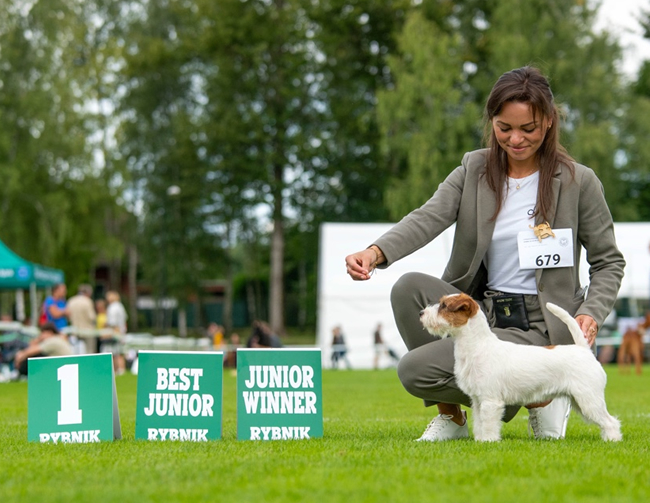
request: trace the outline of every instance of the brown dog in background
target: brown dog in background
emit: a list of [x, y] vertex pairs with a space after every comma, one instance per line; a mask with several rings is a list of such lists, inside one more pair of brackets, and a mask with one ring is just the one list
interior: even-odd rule
[[636, 374], [641, 376], [644, 348], [643, 337], [645, 334], [646, 329], [650, 328], [650, 312], [648, 312], [644, 321], [635, 328], [628, 329], [623, 336], [621, 345], [618, 351], [617, 362], [621, 371], [625, 372], [629, 371], [628, 365], [634, 361]]

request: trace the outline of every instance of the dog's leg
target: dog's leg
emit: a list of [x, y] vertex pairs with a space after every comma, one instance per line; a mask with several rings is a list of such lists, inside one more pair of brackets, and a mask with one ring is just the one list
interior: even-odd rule
[[471, 405], [473, 425], [473, 434], [476, 441], [482, 436], [482, 431], [483, 425], [480, 407], [479, 406], [479, 402], [473, 398], [471, 398]]
[[639, 340], [635, 343], [632, 354], [632, 358], [635, 364], [635, 370], [637, 375], [642, 375], [642, 366], [643, 354], [642, 341]]
[[478, 402], [477, 408], [479, 419], [479, 428], [477, 433], [475, 418], [474, 436], [476, 441], [497, 441], [501, 440], [500, 434], [501, 424], [505, 407], [505, 403], [492, 401]]
[[601, 429], [601, 436], [604, 441], [618, 441], [622, 440], [621, 428], [620, 421], [608, 413], [603, 395], [597, 396], [589, 392], [587, 395], [573, 395], [573, 401], [577, 406], [576, 410], [581, 414], [586, 421], [597, 424]]
[[619, 367], [619, 371], [624, 374], [627, 373], [627, 360], [628, 338], [624, 337], [618, 351], [617, 362]]

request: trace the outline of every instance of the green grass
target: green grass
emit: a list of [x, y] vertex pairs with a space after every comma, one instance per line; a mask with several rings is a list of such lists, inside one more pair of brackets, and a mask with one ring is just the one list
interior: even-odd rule
[[650, 367], [645, 367], [643, 376], [620, 375], [614, 367], [607, 369], [609, 376], [607, 395], [609, 408], [623, 423], [624, 441], [616, 444], [601, 442], [597, 426], [587, 425], [573, 414], [564, 441], [535, 441], [528, 437], [525, 412], [503, 427], [503, 442], [480, 445], [469, 439], [435, 444], [414, 442], [435, 412], [403, 391], [394, 371], [325, 371], [323, 380], [325, 438], [302, 441], [253, 442], [236, 440], [235, 378], [227, 370], [224, 379], [223, 439], [209, 444], [134, 441], [136, 389], [136, 377], [124, 376], [116, 378], [124, 440], [97, 444], [44, 445], [27, 442], [27, 383], [0, 384], [0, 502], [87, 501], [318, 501], [373, 501], [546, 502], [650, 502]]

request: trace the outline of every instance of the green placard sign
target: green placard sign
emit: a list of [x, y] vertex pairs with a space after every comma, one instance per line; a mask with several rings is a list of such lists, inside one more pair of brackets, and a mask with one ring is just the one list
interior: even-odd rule
[[272, 440], [305, 439], [323, 436], [321, 350], [317, 349], [238, 349], [237, 354], [237, 435], [239, 440]]
[[111, 353], [73, 356], [31, 358], [28, 362], [28, 441], [62, 443], [81, 443], [98, 442], [103, 440], [110, 441], [121, 438], [121, 431]]
[[221, 439], [222, 432], [223, 352], [190, 352], [140, 351], [137, 392], [136, 429], [135, 439], [158, 440], [204, 441]]

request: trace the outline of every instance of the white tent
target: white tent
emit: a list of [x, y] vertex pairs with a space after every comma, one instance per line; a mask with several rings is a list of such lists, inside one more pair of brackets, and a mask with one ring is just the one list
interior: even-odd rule
[[[372, 368], [374, 361], [374, 330], [378, 323], [382, 324], [384, 341], [400, 355], [405, 353], [406, 349], [397, 331], [389, 301], [391, 287], [402, 274], [412, 271], [422, 272], [440, 277], [451, 253], [454, 228], [449, 229], [430, 244], [384, 270], [377, 270], [370, 280], [362, 282], [353, 282], [346, 273], [344, 262], [345, 256], [368, 246], [394, 224], [342, 224], [326, 223], [321, 226], [320, 241], [317, 343], [323, 350], [323, 363], [326, 368], [330, 365], [332, 329], [339, 324], [345, 336], [348, 352], [347, 356], [353, 368]], [[637, 298], [648, 298], [650, 274], [650, 259], [648, 246], [650, 242], [650, 223], [618, 223], [615, 227], [618, 244], [627, 261], [626, 270], [619, 297]], [[583, 250], [581, 268], [581, 282], [586, 285], [588, 281], [588, 264]], [[391, 361], [383, 355], [379, 366], [387, 366]]]

